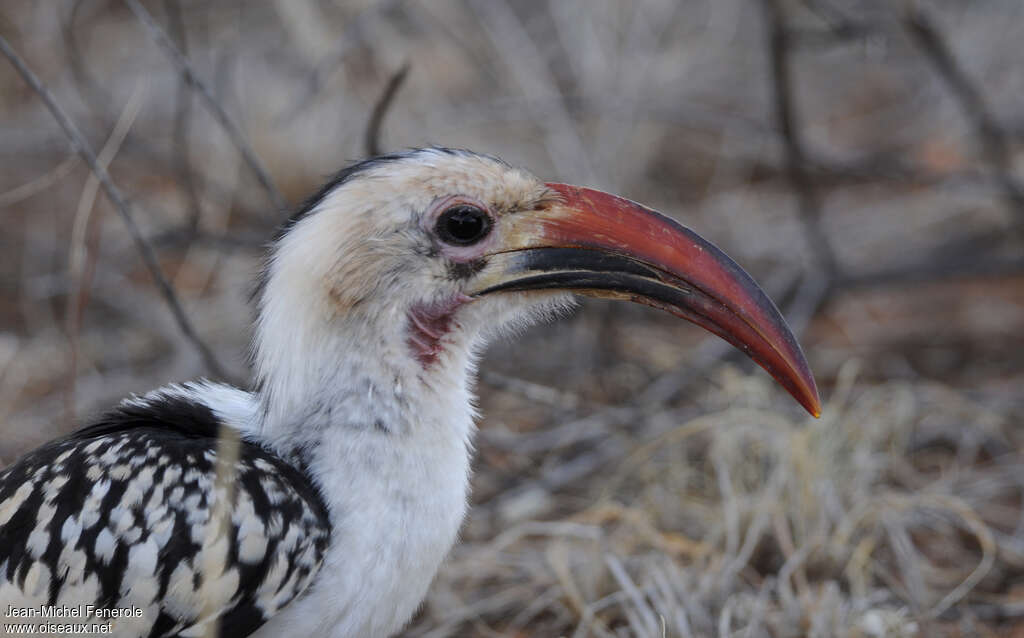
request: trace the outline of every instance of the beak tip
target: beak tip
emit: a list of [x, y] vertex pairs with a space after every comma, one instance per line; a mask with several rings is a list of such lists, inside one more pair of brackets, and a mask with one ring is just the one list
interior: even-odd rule
[[822, 413], [822, 405], [816, 386], [812, 385], [809, 392], [801, 399], [799, 401], [809, 414], [815, 418], [820, 418]]
[[816, 381], [802, 352], [797, 345], [796, 355], [784, 364], [774, 368], [759, 362], [764, 368], [770, 372], [777, 382], [788, 390], [789, 394], [814, 418], [820, 418], [822, 411], [822, 404]]

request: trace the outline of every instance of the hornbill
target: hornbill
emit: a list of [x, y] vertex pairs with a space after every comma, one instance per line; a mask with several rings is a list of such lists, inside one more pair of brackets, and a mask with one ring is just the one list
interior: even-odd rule
[[429, 148], [364, 160], [338, 173], [284, 224], [273, 242], [257, 288], [251, 390], [203, 380], [165, 387], [125, 401], [83, 429], [31, 452], [0, 473], [0, 608], [24, 617], [42, 606], [79, 610], [80, 622], [109, 621], [121, 636], [294, 636], [387, 637], [400, 630], [420, 605], [465, 516], [474, 427], [473, 386], [477, 353], [490, 335], [559, 313], [575, 294], [634, 301], [666, 310], [719, 335], [759, 363], [814, 416], [821, 410], [815, 383], [800, 347], [776, 307], [740, 266], [695, 232], [639, 204], [595, 190], [543, 181], [496, 158], [463, 150]]

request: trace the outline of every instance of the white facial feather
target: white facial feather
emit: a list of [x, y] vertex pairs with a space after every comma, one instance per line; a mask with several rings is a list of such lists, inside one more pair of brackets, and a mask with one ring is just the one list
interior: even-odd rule
[[464, 282], [451, 278], [448, 261], [436, 253], [436, 241], [423, 219], [432, 204], [448, 196], [466, 196], [484, 203], [499, 216], [494, 233], [502, 233], [500, 215], [531, 205], [547, 193], [544, 184], [528, 173], [483, 156], [429, 149], [366, 169], [325, 196], [312, 211], [295, 224], [276, 245], [268, 265], [266, 286], [260, 299], [255, 344], [256, 371], [266, 412], [263, 426], [271, 437], [303, 427], [294, 421], [315, 418], [308, 410], [326, 403], [317, 393], [333, 385], [360, 386], [361, 393], [370, 397], [399, 385], [408, 391], [422, 384], [442, 389], [465, 384], [474, 349], [506, 325], [531, 322], [545, 315], [543, 308], [565, 304], [568, 296], [551, 293], [506, 295], [476, 300], [457, 311], [457, 328], [448, 336], [442, 363], [426, 375], [408, 349], [407, 312], [417, 303], [435, 303], [463, 292]]

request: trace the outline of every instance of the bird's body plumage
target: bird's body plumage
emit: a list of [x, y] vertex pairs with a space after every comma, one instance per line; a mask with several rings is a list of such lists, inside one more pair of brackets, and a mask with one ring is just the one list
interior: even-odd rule
[[[247, 635], [306, 589], [322, 563], [332, 530], [324, 502], [306, 474], [263, 447], [221, 433], [227, 424], [189, 388], [170, 388], [121, 405], [88, 427], [36, 450], [0, 474], [0, 601], [15, 608], [38, 608], [42, 605], [74, 610], [89, 604], [101, 609], [133, 610], [131, 615], [111, 620], [121, 635], [205, 635], [207, 620], [212, 618], [220, 635]], [[236, 446], [227, 456], [218, 448], [227, 442]]]
[[670, 220], [634, 203], [588, 189], [546, 183], [495, 158], [451, 149], [424, 149], [362, 162], [342, 172], [294, 214], [275, 239], [256, 294], [252, 392], [204, 381], [169, 387], [126, 402], [92, 426], [31, 453], [0, 474], [0, 607], [60, 604], [141, 608], [143, 617], [114, 622], [117, 636], [308, 636], [384, 638], [400, 630], [420, 605], [441, 562], [455, 541], [466, 510], [475, 415], [472, 391], [476, 352], [497, 331], [530, 323], [568, 307], [572, 292], [640, 301], [690, 319], [743, 347], [813, 413], [819, 408], [816, 390], [802, 353], [776, 309], [745, 272], [714, 246]]

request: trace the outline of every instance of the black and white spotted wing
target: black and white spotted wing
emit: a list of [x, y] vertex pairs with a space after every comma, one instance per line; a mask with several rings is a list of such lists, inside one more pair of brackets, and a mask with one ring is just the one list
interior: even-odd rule
[[[246, 636], [307, 588], [319, 568], [329, 537], [329, 521], [322, 500], [306, 475], [263, 448], [246, 442], [218, 449], [218, 420], [206, 406], [178, 397], [162, 396], [117, 408], [94, 425], [34, 451], [0, 473], [0, 603], [17, 607], [57, 606], [141, 609], [142, 617], [114, 619], [115, 636]], [[215, 634], [209, 633], [211, 621], [218, 623]]]

